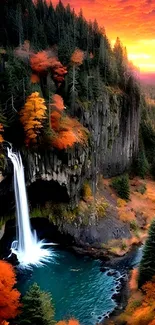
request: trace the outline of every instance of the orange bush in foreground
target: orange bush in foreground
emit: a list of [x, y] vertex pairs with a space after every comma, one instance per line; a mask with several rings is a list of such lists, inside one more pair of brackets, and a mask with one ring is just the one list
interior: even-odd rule
[[9, 263], [2, 261], [0, 261], [0, 323], [6, 324], [6, 320], [8, 319], [15, 318], [17, 315], [19, 311], [20, 303], [19, 304], [20, 293], [15, 289], [14, 288], [15, 283], [16, 285], [16, 280], [14, 271], [13, 267]]

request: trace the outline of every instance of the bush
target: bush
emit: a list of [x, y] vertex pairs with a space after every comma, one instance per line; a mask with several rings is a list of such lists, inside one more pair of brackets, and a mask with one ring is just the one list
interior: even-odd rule
[[86, 181], [83, 185], [82, 192], [82, 196], [84, 200], [86, 200], [90, 197], [92, 196], [92, 191], [90, 186], [88, 182]]
[[112, 182], [112, 186], [116, 191], [119, 197], [125, 200], [128, 200], [130, 196], [130, 193], [129, 178], [127, 174], [125, 175], [123, 175], [115, 178]]
[[142, 195], [146, 192], [147, 188], [145, 183], [141, 184], [136, 190], [136, 192], [138, 192], [142, 194]]

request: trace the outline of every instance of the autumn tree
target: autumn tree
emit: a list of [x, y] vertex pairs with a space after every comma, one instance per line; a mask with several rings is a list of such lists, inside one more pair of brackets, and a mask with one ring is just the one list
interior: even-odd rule
[[38, 92], [33, 92], [27, 99], [23, 109], [20, 112], [20, 120], [24, 128], [25, 133], [26, 137], [25, 141], [26, 145], [35, 144], [37, 143], [37, 138], [40, 133], [42, 128], [43, 128], [43, 122], [46, 118], [45, 114], [47, 108], [46, 108], [44, 99], [40, 97], [40, 96]]
[[54, 308], [52, 302], [52, 300], [49, 294], [45, 292], [40, 290], [39, 286], [35, 283], [30, 287], [30, 288], [22, 300], [23, 307], [22, 308], [21, 314], [18, 319], [17, 324], [22, 325], [32, 325], [30, 324], [37, 325], [53, 325], [55, 324], [54, 317]]
[[155, 274], [155, 219], [154, 219], [150, 227], [148, 237], [144, 246], [142, 259], [140, 263], [139, 272], [139, 278], [138, 282], [140, 287], [146, 282], [151, 280], [152, 278]]
[[2, 261], [0, 261], [0, 324], [6, 320], [11, 319], [16, 317], [19, 312], [20, 302], [19, 304], [20, 293], [13, 287], [16, 283], [16, 279], [15, 274], [13, 267], [9, 263]]
[[52, 138], [52, 145], [57, 148], [60, 149], [65, 149], [68, 147], [72, 147], [75, 143], [86, 144], [87, 140], [88, 133], [87, 131], [76, 119], [68, 117], [67, 115], [63, 113], [64, 107], [63, 99], [58, 95], [54, 95], [53, 98], [53, 102], [51, 105], [52, 109], [51, 116], [51, 123], [50, 121], [51, 128], [54, 132]]
[[67, 75], [67, 71], [66, 67], [64, 67], [52, 51], [53, 50], [45, 50], [32, 55], [30, 59], [30, 63], [32, 70], [40, 76], [46, 72], [50, 69], [52, 76], [54, 80], [57, 84], [59, 87], [64, 80], [66, 73]]

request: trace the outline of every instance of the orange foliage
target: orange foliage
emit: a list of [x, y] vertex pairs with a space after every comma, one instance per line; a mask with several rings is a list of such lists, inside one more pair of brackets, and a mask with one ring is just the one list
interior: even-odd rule
[[40, 79], [36, 74], [32, 74], [31, 77], [31, 82], [33, 83], [37, 83], [41, 80]]
[[155, 319], [148, 324], [149, 325], [155, 325]]
[[51, 126], [54, 131], [59, 131], [60, 127], [60, 123], [61, 115], [59, 112], [55, 111], [54, 110], [51, 114]]
[[9, 325], [9, 322], [8, 322], [4, 320], [0, 325]]
[[123, 208], [118, 208], [118, 212], [120, 220], [122, 220], [124, 222], [130, 222], [134, 220], [135, 220], [135, 213], [127, 208], [125, 207]]
[[[155, 325], [155, 277], [153, 277], [152, 281], [148, 282], [142, 287], [142, 291], [140, 290], [134, 291], [134, 292], [129, 300], [128, 304], [124, 313], [120, 316], [117, 318], [121, 320], [121, 318], [125, 320], [125, 324], [130, 325]], [[136, 280], [138, 276], [137, 269], [133, 274], [133, 281], [130, 281], [130, 288], [135, 290], [135, 280]]]
[[58, 95], [54, 95], [53, 102], [51, 106], [54, 110], [51, 114], [51, 126], [55, 133], [52, 139], [52, 145], [57, 148], [61, 150], [61, 149], [65, 149], [68, 147], [72, 147], [75, 143], [79, 143], [84, 144], [87, 142], [87, 138], [86, 129], [75, 119], [62, 115], [64, 107], [63, 99]]
[[150, 303], [151, 301], [155, 301], [155, 276], [154, 278], [153, 276], [152, 281], [150, 281], [145, 284], [144, 284], [142, 288], [145, 293], [145, 297], [144, 300], [146, 303]]
[[54, 94], [52, 100], [53, 98], [53, 103], [51, 105], [52, 108], [55, 109], [62, 111], [64, 110], [64, 104], [63, 100], [61, 96], [57, 94]]
[[84, 52], [79, 49], [76, 49], [73, 53], [71, 57], [71, 62], [73, 65], [77, 65], [78, 66], [82, 64], [84, 59]]
[[30, 59], [30, 63], [32, 70], [33, 70], [40, 73], [40, 72], [44, 72], [45, 71], [50, 67], [51, 67], [51, 66], [53, 62], [53, 58], [52, 58], [48, 56], [48, 52], [46, 51], [43, 51], [39, 52], [35, 54], [34, 53]]
[[75, 319], [71, 319], [68, 321], [68, 325], [80, 325], [79, 321]]
[[138, 274], [138, 269], [133, 269], [131, 273], [131, 278], [129, 282], [129, 285], [130, 289], [134, 291], [137, 290], [138, 286], [137, 279], [138, 281], [138, 276], [139, 272]]
[[46, 120], [45, 113], [47, 108], [46, 108], [44, 99], [40, 97], [38, 92], [34, 92], [28, 97], [23, 109], [20, 112], [20, 119], [23, 125], [26, 135], [26, 145], [28, 145], [31, 143], [36, 143], [37, 141], [37, 137], [40, 133], [40, 129], [43, 127], [42, 123], [45, 118]]
[[4, 132], [4, 129], [2, 124], [0, 123], [0, 144], [4, 141], [3, 136], [2, 137], [1, 133]]
[[20, 306], [19, 302], [20, 294], [17, 290], [13, 288], [16, 283], [15, 275], [13, 267], [9, 263], [2, 261], [0, 261], [0, 323], [4, 322], [5, 325], [6, 325], [6, 319], [9, 319], [14, 318], [17, 316], [19, 307]]
[[131, 316], [128, 321], [128, 324], [131, 325], [148, 325], [148, 324], [152, 319], [152, 307], [150, 306], [142, 306], [138, 308], [137, 308]]
[[46, 71], [50, 68], [52, 71], [53, 79], [60, 84], [63, 82], [64, 78], [67, 73], [67, 68], [63, 66], [59, 60], [54, 56], [51, 51], [42, 51], [32, 55], [30, 59], [30, 63], [32, 70], [38, 73], [42, 73]]
[[79, 321], [75, 319], [71, 319], [67, 321], [60, 321], [57, 323], [55, 324], [58, 325], [80, 325]]

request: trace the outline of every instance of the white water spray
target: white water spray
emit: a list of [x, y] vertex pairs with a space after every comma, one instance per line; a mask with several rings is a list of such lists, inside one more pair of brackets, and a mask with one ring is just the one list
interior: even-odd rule
[[13, 164], [14, 168], [14, 186], [16, 206], [17, 222], [17, 236], [16, 240], [12, 242], [11, 249], [12, 253], [16, 254], [17, 258], [19, 262], [22, 267], [28, 267], [32, 264], [37, 266], [39, 265], [43, 265], [46, 261], [50, 260], [55, 256], [51, 249], [47, 248], [42, 248], [46, 245], [54, 245], [52, 244], [47, 244], [42, 240], [38, 241], [36, 232], [31, 230], [28, 205], [26, 190], [24, 172], [22, 161], [20, 154], [16, 154], [12, 152], [12, 147], [10, 150], [8, 147], [8, 156], [11, 160]]

